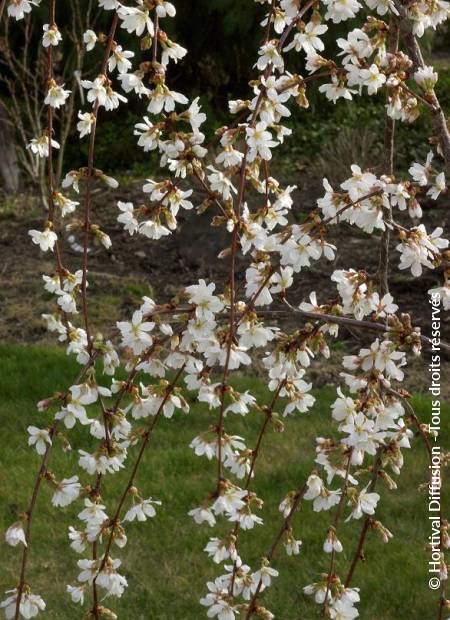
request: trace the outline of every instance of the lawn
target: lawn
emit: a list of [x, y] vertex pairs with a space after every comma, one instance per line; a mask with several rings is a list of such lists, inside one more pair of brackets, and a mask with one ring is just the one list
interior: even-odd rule
[[[186, 513], [200, 502], [214, 484], [215, 466], [194, 454], [189, 447], [190, 440], [213, 421], [207, 409], [192, 402], [190, 415], [177, 413], [172, 420], [162, 419], [156, 428], [152, 443], [148, 448], [137, 482], [144, 497], [152, 496], [163, 502], [155, 519], [128, 527], [129, 542], [125, 549], [116, 554], [123, 559], [123, 571], [130, 586], [121, 599], [105, 602], [122, 618], [128, 620], [191, 620], [206, 617], [198, 601], [205, 593], [207, 581], [218, 575], [220, 569], [209, 561], [202, 550], [210, 535], [217, 535], [220, 529], [194, 525]], [[405, 451], [405, 465], [394, 493], [380, 486], [382, 496], [377, 516], [395, 535], [387, 547], [374, 534], [370, 535], [366, 549], [366, 562], [358, 566], [353, 584], [362, 588], [361, 618], [368, 620], [430, 620], [436, 617], [436, 595], [428, 589], [427, 565], [428, 557], [423, 548], [429, 534], [426, 496], [416, 490], [427, 476], [426, 454], [420, 439], [415, 439], [412, 451]], [[36, 401], [70, 385], [78, 367], [60, 351], [35, 347], [1, 346], [0, 353], [3, 377], [0, 389], [0, 421], [3, 439], [0, 460], [0, 518], [3, 531], [27, 505], [33, 478], [38, 468], [39, 457], [26, 446], [28, 424], [44, 426], [49, 418], [37, 412]], [[267, 435], [253, 487], [266, 502], [261, 513], [265, 523], [255, 532], [242, 534], [242, 558], [256, 570], [259, 558], [269, 547], [281, 523], [277, 507], [286, 492], [301, 485], [313, 466], [315, 436], [331, 434], [329, 406], [335, 396], [331, 387], [316, 394], [317, 401], [310, 415], [299, 414], [287, 420], [285, 433]], [[50, 503], [51, 490], [44, 487], [38, 503], [31, 548], [29, 581], [34, 591], [43, 595], [47, 603], [45, 618], [70, 620], [82, 617], [81, 609], [70, 603], [65, 593], [65, 584], [76, 582], [78, 556], [69, 549], [66, 535], [69, 524], [75, 525], [80, 503], [65, 509], [54, 509]], [[295, 518], [294, 531], [303, 541], [301, 555], [289, 558], [281, 549], [273, 563], [281, 575], [261, 599], [280, 620], [307, 620], [317, 617], [317, 607], [302, 592], [303, 586], [316, 580], [320, 573], [328, 569], [328, 558], [321, 549], [331, 514], [313, 514], [310, 503], [305, 503]], [[71, 475], [76, 469], [77, 449], [86, 446], [86, 433], [75, 429], [69, 433], [73, 449], [69, 455], [55, 449], [49, 467], [60, 478]], [[19, 550], [2, 543], [0, 562], [0, 587], [2, 591], [16, 586], [19, 568]], [[231, 431], [249, 438], [248, 445], [253, 445], [258, 429], [258, 415], [254, 414], [244, 419], [226, 419]], [[351, 528], [347, 525], [340, 530], [345, 550], [339, 559], [340, 575], [346, 575], [356, 542], [347, 537]], [[267, 390], [261, 380], [241, 378], [236, 380], [237, 389], [252, 388], [262, 402], [269, 400]], [[105, 493], [107, 506], [111, 507], [111, 496], [119, 493], [125, 479], [123, 473], [109, 478]], [[417, 413], [425, 422], [429, 415], [429, 399], [417, 394], [413, 401]], [[444, 421], [450, 413], [450, 407], [446, 406], [441, 416]], [[440, 439], [448, 447], [448, 428]]]

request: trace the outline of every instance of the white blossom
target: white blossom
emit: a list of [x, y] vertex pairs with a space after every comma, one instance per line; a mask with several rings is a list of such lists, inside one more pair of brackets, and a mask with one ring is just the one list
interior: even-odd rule
[[43, 28], [44, 34], [42, 43], [44, 47], [57, 46], [62, 40], [62, 36], [55, 23], [51, 26], [48, 24], [44, 24]]
[[34, 446], [36, 450], [39, 455], [44, 455], [48, 447], [52, 445], [52, 442], [49, 431], [46, 429], [40, 429], [34, 426], [30, 425], [27, 429], [29, 434], [28, 445], [30, 446]]
[[136, 519], [139, 521], [145, 521], [149, 518], [153, 518], [156, 514], [156, 511], [153, 504], [160, 505], [162, 502], [150, 498], [142, 501], [138, 501], [128, 510], [123, 519], [125, 521], [133, 521]]
[[78, 498], [81, 490], [81, 486], [78, 480], [78, 476], [73, 476], [68, 479], [63, 479], [59, 484], [58, 482], [56, 490], [54, 493], [52, 499], [52, 504], [55, 506], [64, 507], [68, 505]]
[[5, 536], [5, 540], [8, 545], [16, 547], [20, 542], [25, 546], [27, 546], [26, 536], [24, 531], [22, 522], [16, 522], [9, 527], [6, 531]]
[[[38, 595], [34, 594], [30, 591], [22, 591], [20, 599], [19, 612], [21, 616], [27, 620], [33, 618], [39, 614], [39, 611], [45, 610], [46, 605], [43, 599]], [[6, 620], [10, 620], [15, 617], [17, 598], [18, 593], [16, 589], [6, 592], [11, 595], [0, 603], [0, 608], [4, 608]]]

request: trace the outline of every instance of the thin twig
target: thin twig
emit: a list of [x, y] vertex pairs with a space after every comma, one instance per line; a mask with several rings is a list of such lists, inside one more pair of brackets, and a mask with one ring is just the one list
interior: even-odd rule
[[[400, 19], [401, 33], [407, 49], [413, 63], [414, 70], [423, 69], [425, 65], [421, 49], [413, 30], [413, 24], [406, 9], [399, 0], [394, 0], [395, 7], [400, 15]], [[430, 102], [434, 107], [432, 111], [435, 131], [439, 141], [447, 170], [450, 172], [450, 132], [447, 123], [446, 117], [434, 90], [433, 88], [427, 95]]]
[[[48, 462], [53, 444], [53, 442], [46, 445], [46, 449], [41, 461], [40, 467], [35, 479], [29, 504], [26, 513], [27, 519], [25, 529], [25, 539], [27, 544], [23, 547], [19, 583], [17, 587], [17, 595], [15, 615], [15, 620], [19, 620], [20, 603], [24, 586], [26, 582], [26, 573], [29, 554], [32, 529], [32, 524], [35, 506], [42, 482], [46, 472]], [[96, 355], [94, 355], [81, 370], [75, 380], [75, 384], [79, 383], [87, 371], [95, 363]], [[55, 420], [48, 432], [51, 440], [55, 437], [59, 424], [59, 420]], [[69, 393], [61, 394], [61, 400], [65, 401]]]
[[[252, 477], [255, 468], [256, 462], [260, 454], [261, 450], [262, 441], [267, 429], [269, 423], [272, 418], [275, 405], [280, 393], [286, 382], [285, 380], [281, 380], [275, 392], [271, 402], [268, 408], [265, 412], [265, 418], [259, 432], [255, 447], [253, 451], [249, 470], [244, 487], [245, 490], [249, 490]], [[233, 593], [237, 567], [237, 560], [235, 560], [233, 564], [233, 570], [229, 590], [231, 596]], [[238, 536], [240, 529], [239, 522], [237, 522], [233, 530], [233, 534], [236, 538], [235, 542], [235, 546], [237, 546]]]
[[[312, 312], [304, 311], [291, 305], [285, 298], [284, 303], [294, 312], [311, 319], [329, 323], [334, 323], [350, 327], [376, 331], [385, 333], [398, 334], [398, 331], [381, 323], [354, 319], [348, 317], [333, 315], [325, 313]], [[432, 342], [430, 338], [420, 334], [420, 338], [422, 342], [432, 348]], [[450, 351], [450, 344], [444, 342], [440, 343], [441, 348]]]
[[[81, 292], [84, 323], [87, 339], [89, 353], [92, 353], [92, 345], [90, 325], [87, 296], [87, 288], [88, 258], [89, 245], [91, 208], [92, 192], [92, 179], [94, 172], [94, 154], [96, 138], [96, 131], [99, 109], [99, 103], [97, 99], [94, 108], [89, 144], [86, 186], [84, 200], [84, 221], [83, 225], [84, 231], [82, 273]], [[101, 69], [101, 74], [105, 75], [107, 70], [107, 64], [111, 51], [115, 33], [118, 22], [118, 15], [115, 11], [112, 21]]]
[[[299, 507], [307, 488], [306, 482], [297, 492], [296, 494], [290, 510], [274, 540], [268, 553], [266, 554], [265, 559], [270, 563], [285, 532], [289, 529], [295, 513]], [[256, 601], [261, 591], [262, 585], [262, 579], [260, 579], [258, 583], [252, 598], [249, 603], [247, 608], [247, 612], [245, 616], [245, 620], [249, 620], [255, 611]]]
[[119, 522], [120, 515], [130, 489], [132, 487], [146, 448], [165, 405], [185, 367], [184, 363], [178, 371], [175, 377], [171, 383], [166, 389], [165, 395], [150, 425], [143, 435], [141, 446], [124, 491], [121, 496], [113, 517], [110, 522], [110, 533], [106, 545], [103, 557], [97, 574], [94, 580], [95, 581], [99, 573], [103, 570], [108, 558], [115, 530]]
[[[341, 516], [344, 503], [347, 496], [348, 480], [350, 471], [353, 447], [348, 454], [348, 461], [340, 499], [331, 528], [334, 534], [337, 530], [338, 524]], [[329, 572], [328, 570], [327, 586], [321, 615], [324, 616], [327, 608], [328, 600], [328, 596], [330, 591], [332, 578], [334, 576], [336, 552], [333, 544], [333, 546], [331, 554]]]
[[[381, 236], [378, 272], [378, 279], [380, 287], [380, 298], [389, 293], [389, 285], [388, 281], [389, 269], [389, 258], [390, 228], [387, 224]], [[390, 116], [386, 106], [385, 118], [384, 141], [384, 159], [383, 170], [384, 174], [392, 177], [394, 173], [394, 157], [395, 135], [395, 120]], [[398, 50], [399, 36], [399, 29], [397, 17], [391, 14], [389, 25], [388, 47], [390, 54], [396, 54]], [[383, 216], [385, 221], [389, 223], [392, 218], [392, 208], [389, 203], [383, 206]], [[386, 96], [387, 104], [389, 101], [389, 89], [386, 89]]]
[[[372, 517], [368, 514], [364, 521], [357, 547], [352, 560], [345, 582], [345, 587], [348, 588], [352, 580], [357, 564], [362, 558], [363, 550], [368, 530], [372, 522]], [[377, 483], [382, 461], [382, 447], [378, 451], [374, 466], [373, 467], [373, 472], [371, 481], [368, 487], [369, 492], [373, 492]]]

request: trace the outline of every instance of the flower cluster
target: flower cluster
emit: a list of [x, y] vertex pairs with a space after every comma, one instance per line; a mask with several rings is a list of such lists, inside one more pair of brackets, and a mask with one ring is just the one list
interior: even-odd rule
[[[325, 57], [325, 36], [334, 26], [366, 11], [358, 0], [324, 0], [321, 4], [291, 0], [256, 0], [266, 10], [262, 24], [265, 35], [258, 52], [249, 100], [229, 100], [229, 111], [235, 120], [216, 130], [217, 143], [211, 149], [201, 129], [206, 120], [199, 98], [189, 99], [169, 86], [170, 67], [185, 58], [187, 50], [167, 35], [163, 21], [176, 15], [175, 5], [165, 0], [99, 0], [99, 8], [112, 14], [109, 35], [89, 29], [82, 36], [86, 51], [104, 47], [100, 69], [79, 83], [87, 106], [78, 112], [78, 136], [90, 142], [87, 166], [67, 172], [59, 189], [53, 177], [53, 151], [59, 147], [49, 126], [29, 141], [30, 151], [49, 165], [49, 213], [42, 230], [29, 230], [32, 242], [55, 257], [54, 271], [43, 276], [45, 290], [54, 296], [55, 312], [42, 315], [46, 324], [81, 367], [72, 385], [37, 404], [49, 421], [28, 427], [28, 443], [43, 460], [32, 498], [44, 483], [52, 487], [52, 503], [56, 508], [79, 502], [78, 525], [69, 527], [69, 547], [79, 555], [77, 575], [66, 590], [73, 602], [84, 606], [89, 617], [117, 618], [115, 613], [97, 602], [105, 597], [121, 597], [128, 586], [119, 556], [135, 523], [155, 518], [160, 503], [137, 486], [136, 475], [157, 424], [190, 412], [185, 390], [208, 408], [209, 425], [190, 441], [193, 454], [215, 463], [215, 482], [188, 512], [194, 523], [214, 528], [221, 521], [221, 536], [213, 529], [204, 549], [215, 566], [223, 565], [200, 601], [210, 619], [273, 618], [274, 614], [260, 603], [259, 597], [276, 582], [275, 554], [281, 544], [289, 556], [298, 556], [303, 543], [294, 532], [294, 516], [301, 502], [311, 502], [313, 512], [333, 511], [322, 545], [330, 567], [305, 589], [330, 619], [350, 620], [358, 616], [359, 589], [350, 585], [362, 548], [358, 548], [346, 578], [338, 576], [337, 558], [343, 551], [339, 528], [362, 526], [361, 542], [373, 530], [387, 543], [393, 534], [376, 518], [381, 480], [392, 490], [403, 465], [403, 449], [410, 447], [415, 416], [407, 415], [408, 395], [396, 385], [403, 380], [408, 353], [420, 354], [423, 337], [383, 283], [389, 277], [386, 257], [375, 275], [351, 268], [333, 270], [331, 281], [339, 293], [320, 305], [314, 291], [296, 308], [286, 299], [299, 274], [317, 263], [324, 268], [339, 257], [339, 249], [329, 239], [331, 228], [342, 223], [357, 227], [373, 243], [389, 250], [389, 238], [396, 235], [401, 269], [420, 277], [424, 268], [443, 271], [443, 282], [428, 292], [439, 295], [446, 310], [450, 305], [450, 274], [448, 244], [440, 227], [429, 233], [420, 222], [422, 194], [435, 201], [446, 190], [445, 173], [431, 161], [445, 154], [450, 138], [443, 127], [425, 164], [412, 163], [407, 180], [395, 177], [394, 170], [363, 170], [355, 163], [337, 191], [323, 178], [325, 194], [304, 218], [296, 210], [296, 186], [284, 184], [271, 175], [270, 164], [276, 150], [293, 132], [286, 122], [296, 107], [308, 109], [308, 90], [319, 80], [319, 92], [332, 102], [386, 90], [386, 123], [414, 122], [424, 105], [440, 110], [434, 87], [438, 77], [432, 67], [420, 66], [409, 50], [392, 44], [401, 10], [414, 38], [447, 18], [447, 2], [426, 2], [405, 7], [383, 1], [366, 0], [372, 14], [336, 41], [336, 61]], [[141, 200], [117, 202], [117, 221], [130, 236], [143, 235], [151, 244], [175, 232], [182, 218], [209, 212], [213, 229], [221, 228], [228, 241], [218, 256], [228, 263], [227, 275], [219, 282], [203, 279], [188, 283], [169, 301], [144, 297], [131, 316], [100, 332], [89, 313], [89, 253], [94, 242], [107, 250], [113, 242], [97, 223], [91, 195], [98, 182], [115, 191], [119, 183], [94, 165], [98, 116], [118, 108], [135, 95], [144, 103], [143, 118], [133, 128], [138, 148], [158, 155], [162, 175], [143, 183]], [[317, 414], [308, 372], [315, 357], [329, 357], [331, 341], [338, 336], [341, 324], [377, 331], [379, 335], [354, 355], [343, 355], [342, 383], [330, 411], [335, 431], [332, 437], [317, 437], [315, 467], [298, 490], [289, 492], [280, 503], [281, 529], [269, 551], [251, 569], [242, 552], [241, 538], [264, 525], [261, 515], [264, 500], [253, 487], [269, 432], [289, 429], [290, 417]], [[35, 501], [6, 531], [6, 543], [23, 550], [21, 582], [1, 604], [7, 618], [34, 618], [46, 605], [41, 597], [32, 593], [26, 579], [31, 519]], [[49, 0], [50, 23], [45, 25], [42, 42], [48, 56], [48, 81], [43, 99], [50, 120], [71, 94], [55, 73], [51, 52], [63, 40], [55, 21], [55, 0]], [[70, 430], [81, 424], [89, 430], [87, 444], [78, 449], [78, 473], [63, 479], [48, 466], [49, 454], [58, 445], [70, 450]], [[271, 401], [263, 404], [253, 393], [234, 388], [231, 373], [249, 368], [257, 356], [265, 373]], [[81, 265], [72, 271], [64, 266], [62, 227], [81, 233]], [[259, 429], [255, 445], [232, 430], [234, 416], [247, 416]], [[8, 15], [20, 20], [39, 0], [9, 0]], [[280, 327], [271, 311], [274, 305], [296, 315], [296, 328]], [[137, 37], [143, 62], [116, 40], [122, 31]], [[124, 470], [126, 483], [117, 496], [117, 485], [104, 485], [104, 479]], [[304, 75], [287, 70], [292, 55], [300, 58]], [[80, 205], [69, 192], [83, 194], [83, 213], [78, 215]], [[241, 286], [236, 276], [238, 258], [244, 265]]]

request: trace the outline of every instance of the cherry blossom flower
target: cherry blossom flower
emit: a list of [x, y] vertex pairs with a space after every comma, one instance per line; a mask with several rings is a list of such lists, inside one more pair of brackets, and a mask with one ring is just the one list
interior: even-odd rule
[[284, 546], [287, 554], [289, 556], [299, 555], [299, 554], [301, 550], [302, 542], [301, 540], [297, 540], [291, 535], [289, 535], [284, 542]]
[[54, 493], [52, 499], [52, 504], [57, 507], [64, 507], [68, 505], [74, 501], [78, 498], [81, 490], [81, 486], [78, 480], [78, 476], [73, 476], [68, 479], [63, 479], [59, 484], [58, 482], [56, 490]]
[[166, 40], [161, 40], [162, 53], [161, 60], [162, 65], [168, 65], [171, 59], [177, 65], [178, 61], [185, 57], [187, 53], [187, 49], [176, 43], [167, 38]]
[[333, 551], [340, 554], [343, 550], [342, 544], [337, 537], [333, 529], [330, 529], [328, 533], [325, 541], [323, 547], [324, 553], [332, 553]]
[[340, 600], [334, 602], [330, 610], [330, 617], [334, 620], [353, 620], [359, 616], [359, 613], [356, 608], [353, 607]]
[[128, 7], [121, 4], [118, 13], [118, 14], [122, 21], [121, 26], [129, 33], [134, 33], [138, 36], [140, 36], [144, 33], [145, 29], [152, 38], [154, 35], [154, 26], [149, 14], [149, 9], [144, 4], [143, 0], [137, 0], [138, 7]]
[[432, 91], [438, 79], [438, 73], [433, 70], [433, 67], [429, 66], [425, 66], [418, 69], [414, 74], [414, 79], [418, 85], [422, 87], [426, 92]]
[[441, 235], [443, 231], [440, 227], [435, 229], [429, 236], [424, 226], [420, 224], [418, 227], [411, 229], [411, 233], [395, 248], [401, 253], [399, 269], [411, 269], [412, 276], [419, 277], [422, 273], [422, 266], [433, 268], [432, 260], [440, 250], [448, 248], [448, 240], [442, 238]]
[[189, 511], [189, 516], [191, 516], [197, 524], [201, 524], [205, 522], [208, 523], [212, 527], [216, 524], [216, 520], [213, 513], [211, 509], [202, 507], [198, 507]]
[[[43, 599], [38, 595], [34, 594], [30, 591], [23, 591], [20, 599], [19, 612], [22, 617], [28, 620], [38, 615], [39, 611], [45, 610], [46, 605]], [[17, 589], [6, 591], [10, 596], [0, 603], [0, 608], [4, 608], [6, 620], [10, 620], [15, 617], [17, 598]]]
[[123, 203], [125, 202], [118, 201], [117, 206], [121, 212], [117, 218], [118, 222], [124, 225], [124, 229], [131, 235], [132, 235], [139, 230], [139, 223], [134, 214], [134, 205], [130, 202]]
[[275, 41], [269, 41], [260, 48], [259, 52], [259, 57], [258, 61], [256, 65], [259, 70], [262, 71], [268, 66], [272, 66], [275, 70], [279, 71], [283, 71], [284, 67], [284, 61], [278, 49], [277, 42]]
[[433, 152], [429, 151], [427, 155], [426, 163], [424, 165], [417, 163], [413, 163], [411, 167], [409, 168], [409, 172], [412, 177], [420, 186], [426, 186], [429, 182], [429, 177], [431, 170], [431, 163], [433, 159]]
[[223, 309], [224, 305], [222, 301], [217, 296], [213, 295], [215, 288], [215, 283], [206, 284], [205, 280], [200, 279], [198, 285], [192, 285], [186, 288], [185, 290], [189, 297], [190, 302], [195, 306], [195, 312], [197, 317], [206, 321], [214, 319], [215, 314], [219, 312]]
[[62, 40], [62, 36], [56, 25], [51, 26], [48, 24], [44, 24], [43, 29], [44, 32], [42, 44], [46, 48], [50, 46], [57, 46]]
[[386, 81], [386, 77], [382, 72], [381, 74], [378, 67], [376, 64], [372, 64], [368, 69], [364, 69], [360, 71], [360, 73], [363, 85], [367, 87], [369, 96], [375, 94], [379, 89]]
[[175, 91], [171, 91], [168, 87], [163, 84], [160, 84], [149, 93], [149, 100], [148, 111], [154, 115], [160, 114], [163, 110], [166, 112], [173, 112], [177, 103], [183, 105], [188, 103], [188, 99], [182, 94]]
[[99, 7], [104, 9], [105, 10], [113, 10], [119, 8], [119, 0], [98, 0], [99, 4]]
[[67, 585], [66, 587], [66, 591], [67, 591], [71, 598], [72, 602], [81, 604], [82, 606], [84, 603], [84, 591], [85, 589], [84, 585], [76, 586]]
[[340, 47], [342, 51], [337, 54], [343, 57], [342, 61], [344, 65], [348, 65], [350, 62], [356, 65], [359, 65], [359, 60], [369, 57], [373, 53], [373, 48], [369, 36], [362, 29], [356, 28], [349, 32], [347, 39], [338, 37], [337, 42], [338, 47]]
[[314, 50], [323, 51], [325, 46], [320, 37], [322, 35], [328, 30], [328, 26], [312, 21], [311, 21], [305, 25], [303, 32], [296, 33], [293, 38], [292, 42], [285, 47], [284, 51], [288, 51], [294, 49], [298, 52], [302, 49], [308, 54], [316, 52]]
[[326, 98], [333, 102], [335, 104], [339, 98], [342, 98], [350, 100], [352, 99], [352, 95], [355, 91], [346, 87], [344, 83], [336, 75], [332, 75], [332, 83], [323, 84], [319, 87], [319, 91], [325, 94]]
[[28, 445], [31, 446], [35, 446], [36, 451], [39, 455], [43, 455], [47, 451], [47, 446], [52, 445], [52, 441], [48, 429], [40, 429], [34, 426], [30, 425], [27, 429], [29, 434]]
[[50, 86], [46, 97], [44, 101], [45, 104], [57, 109], [61, 107], [66, 101], [69, 96], [71, 91], [63, 89], [64, 85], [60, 86], [53, 82]]
[[25, 533], [22, 522], [19, 521], [13, 524], [6, 530], [5, 537], [5, 541], [11, 546], [16, 546], [20, 543], [27, 547], [27, 543]]
[[324, 0], [324, 3], [327, 8], [327, 12], [325, 14], [325, 19], [331, 19], [335, 24], [354, 17], [362, 6], [357, 0]]
[[130, 70], [132, 65], [129, 59], [134, 57], [134, 52], [128, 51], [123, 49], [121, 45], [117, 45], [112, 52], [111, 56], [108, 60], [108, 69], [110, 73], [114, 71], [117, 67], [118, 72], [122, 74], [126, 73]]
[[125, 521], [133, 521], [137, 518], [137, 521], [146, 521], [148, 518], [152, 518], [156, 515], [156, 511], [153, 504], [161, 505], [161, 502], [150, 498], [149, 499], [138, 501], [128, 510], [123, 519]]
[[70, 547], [76, 552], [81, 554], [85, 551], [88, 543], [87, 536], [86, 532], [81, 532], [76, 530], [71, 526], [69, 526], [69, 539], [71, 540]]
[[367, 491], [368, 487], [366, 486], [357, 496], [355, 502], [355, 506], [353, 511], [347, 520], [352, 518], [356, 519], [360, 519], [363, 514], [373, 515], [380, 497], [379, 493], [369, 492]]
[[280, 269], [280, 272], [275, 273], [271, 279], [272, 286], [270, 292], [274, 294], [279, 293], [284, 291], [292, 285], [293, 281], [293, 271], [292, 267], [288, 266]]
[[24, 19], [25, 15], [31, 12], [33, 6], [39, 6], [40, 0], [11, 0], [8, 5], [7, 12], [8, 12], [8, 16], [13, 17], [17, 20]]
[[255, 127], [246, 127], [247, 141], [249, 148], [249, 152], [248, 157], [249, 161], [253, 161], [258, 155], [264, 160], [270, 160], [272, 156], [270, 149], [276, 147], [278, 143], [272, 139], [272, 135], [267, 129], [266, 123], [262, 122], [257, 123]]
[[44, 231], [30, 230], [28, 234], [31, 236], [33, 243], [39, 246], [41, 250], [45, 252], [53, 249], [57, 240], [57, 234], [47, 227]]
[[213, 561], [218, 564], [230, 558], [236, 562], [237, 556], [236, 549], [231, 538], [230, 541], [222, 540], [216, 537], [214, 537], [209, 540], [204, 550]]
[[33, 154], [37, 155], [39, 157], [44, 158], [49, 156], [49, 146], [52, 148], [57, 149], [61, 148], [58, 142], [52, 139], [51, 140], [49, 145], [48, 135], [44, 135], [40, 136], [41, 137], [31, 139], [30, 143], [27, 145], [27, 149], [31, 150]]
[[90, 112], [83, 113], [79, 110], [78, 115], [79, 122], [77, 124], [77, 129], [80, 134], [80, 139], [87, 135], [91, 133], [92, 126], [95, 120], [93, 114], [89, 113]]
[[222, 584], [220, 580], [216, 580], [215, 582], [208, 582], [207, 585], [209, 591], [206, 596], [200, 599], [200, 604], [209, 608], [207, 616], [211, 618], [216, 617], [220, 620], [235, 620], [238, 611], [229, 601], [228, 591]]
[[83, 37], [83, 41], [86, 47], [86, 51], [92, 51], [92, 48], [93, 50], [98, 39], [96, 33], [92, 30], [89, 29], [84, 32]]
[[[117, 570], [121, 565], [121, 561], [117, 559], [108, 558], [106, 564], [96, 577], [96, 582], [98, 586], [106, 590], [108, 596], [114, 596], [121, 597], [128, 584], [126, 578], [118, 573]], [[84, 581], [87, 579], [82, 579], [81, 575], [85, 576], [82, 572], [79, 577], [79, 581]], [[87, 567], [86, 573], [90, 570], [92, 571], [94, 567]], [[79, 566], [81, 561], [78, 561]]]
[[154, 329], [155, 324], [144, 320], [143, 314], [140, 310], [136, 310], [133, 314], [131, 322], [118, 322], [117, 325], [121, 333], [123, 346], [129, 346], [137, 356], [141, 353], [153, 343], [153, 339], [149, 333]]
[[253, 579], [255, 584], [254, 591], [256, 591], [257, 583], [261, 582], [263, 589], [270, 586], [273, 578], [278, 576], [278, 571], [264, 562], [260, 569], [253, 574]]

